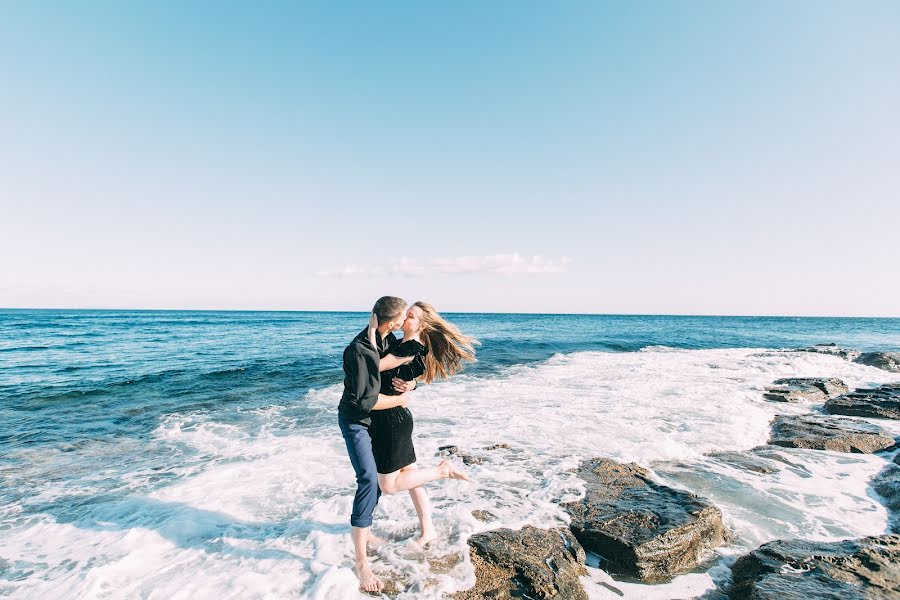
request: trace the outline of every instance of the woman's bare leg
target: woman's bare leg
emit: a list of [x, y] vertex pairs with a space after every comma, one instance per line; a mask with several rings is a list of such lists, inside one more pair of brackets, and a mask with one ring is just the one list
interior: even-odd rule
[[388, 474], [378, 474], [378, 480], [379, 486], [383, 493], [394, 494], [421, 486], [432, 481], [449, 478], [468, 481], [472, 481], [465, 473], [455, 468], [453, 464], [444, 459], [439, 466], [420, 469], [399, 470]]
[[416, 510], [419, 520], [421, 533], [416, 542], [423, 548], [436, 537], [436, 532], [432, 521], [430, 500], [424, 487], [420, 486], [409, 490], [409, 493]]
[[[411, 499], [413, 503], [419, 519], [421, 533], [417, 542], [422, 548], [435, 538], [436, 534], [431, 515], [431, 507], [427, 492], [424, 487], [420, 486], [408, 490]], [[413, 464], [401, 469], [401, 471], [417, 469], [417, 465]]]

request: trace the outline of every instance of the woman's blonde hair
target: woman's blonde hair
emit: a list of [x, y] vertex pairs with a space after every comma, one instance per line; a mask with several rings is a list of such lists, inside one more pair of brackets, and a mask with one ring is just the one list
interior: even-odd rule
[[447, 321], [435, 310], [433, 306], [425, 302], [418, 301], [412, 305], [421, 309], [421, 340], [429, 351], [425, 358], [425, 371], [422, 378], [425, 382], [429, 383], [438, 378], [446, 378], [460, 371], [463, 361], [476, 361], [474, 348], [479, 342], [473, 338], [461, 333], [457, 327]]

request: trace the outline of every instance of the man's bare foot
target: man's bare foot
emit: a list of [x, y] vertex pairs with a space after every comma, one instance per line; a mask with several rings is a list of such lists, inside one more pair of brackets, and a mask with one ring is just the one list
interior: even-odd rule
[[361, 589], [368, 592], [379, 592], [383, 590], [384, 586], [383, 582], [374, 574], [367, 563], [357, 563], [354, 567], [354, 572], [359, 580]]
[[471, 478], [465, 473], [459, 470], [448, 460], [445, 460], [440, 463], [439, 467], [443, 476], [447, 478], [472, 482]]

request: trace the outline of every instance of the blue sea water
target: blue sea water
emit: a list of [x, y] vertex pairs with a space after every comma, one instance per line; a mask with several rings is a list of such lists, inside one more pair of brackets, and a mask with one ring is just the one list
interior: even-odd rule
[[[45, 444], [67, 444], [109, 436], [141, 436], [152, 430], [161, 414], [202, 410], [227, 413], [244, 408], [296, 401], [308, 390], [342, 381], [340, 352], [367, 321], [362, 313], [62, 310], [0, 310], [0, 456], [19, 448]], [[478, 363], [467, 370], [473, 374], [488, 374], [502, 367], [544, 360], [557, 353], [585, 351], [628, 352], [651, 346], [697, 349], [749, 347], [756, 348], [789, 348], [827, 342], [862, 350], [900, 350], [900, 319], [854, 318], [724, 317], [596, 315], [482, 314], [446, 314], [467, 333], [479, 339]]]
[[[310, 395], [341, 383], [341, 351], [366, 323], [365, 313], [39, 310], [2, 310], [0, 318], [0, 531], [24, 531], [36, 518], [88, 528], [117, 527], [124, 530], [140, 525], [123, 518], [118, 525], [106, 524], [112, 506], [126, 498], [145, 497], [185, 478], [185, 470], [200, 469], [213, 458], [196, 447], [160, 434], [160, 425], [177, 416], [181, 433], [210, 426], [231, 427], [252, 439], [262, 432], [275, 438], [334, 429], [336, 402], [309, 402]], [[499, 381], [515, 370], [548, 361], [553, 356], [591, 356], [594, 352], [629, 353], [655, 347], [695, 350], [802, 347], [827, 342], [862, 350], [900, 350], [900, 319], [488, 314], [445, 314], [465, 332], [480, 340], [477, 363], [465, 369], [469, 382]], [[0, 593], [20, 594], [40, 576], [45, 584], [55, 578], [52, 567], [42, 571], [41, 561], [4, 559], [0, 542]], [[270, 407], [278, 408], [278, 419], [265, 417]], [[143, 505], [140, 510], [153, 512], [159, 507]], [[76, 571], [88, 573], [91, 569], [82, 564]]]

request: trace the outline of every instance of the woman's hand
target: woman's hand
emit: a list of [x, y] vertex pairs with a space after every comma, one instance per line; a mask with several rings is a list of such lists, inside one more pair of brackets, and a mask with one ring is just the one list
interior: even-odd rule
[[406, 393], [412, 391], [417, 387], [417, 383], [415, 380], [407, 381], [397, 377], [392, 379], [393, 387], [395, 391], [402, 393]]

